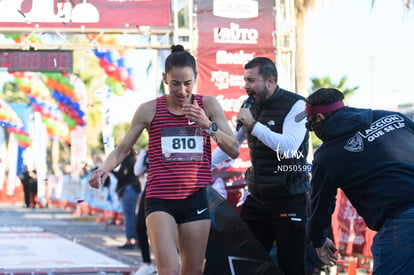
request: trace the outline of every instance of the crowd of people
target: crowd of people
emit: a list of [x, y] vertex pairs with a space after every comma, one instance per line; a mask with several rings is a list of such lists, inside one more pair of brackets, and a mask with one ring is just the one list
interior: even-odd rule
[[[212, 169], [216, 164], [239, 156], [240, 145], [246, 140], [249, 149], [251, 166], [246, 171], [244, 177], [248, 192], [239, 214], [251, 234], [270, 255], [276, 247], [274, 263], [281, 274], [310, 274], [323, 265], [330, 266], [337, 264], [340, 255], [331, 234], [332, 215], [336, 206], [337, 189], [341, 189], [368, 227], [377, 232], [372, 244], [373, 274], [414, 274], [414, 123], [401, 113], [381, 110], [361, 109], [345, 106], [343, 92], [333, 88], [320, 88], [306, 98], [279, 86], [277, 67], [271, 59], [264, 57], [255, 57], [244, 65], [245, 90], [251, 104], [243, 104], [237, 115], [238, 129], [231, 128], [217, 99], [196, 92], [197, 67], [195, 58], [180, 45], [173, 45], [171, 54], [166, 58], [163, 79], [169, 93], [142, 104], [136, 110], [129, 129], [123, 139], [105, 159], [97, 161], [94, 167], [84, 172], [89, 185], [96, 189], [108, 184], [110, 176], [116, 179], [115, 191], [120, 201], [125, 225], [125, 243], [120, 249], [141, 249], [143, 266], [134, 274], [204, 274], [205, 257], [211, 226], [207, 187], [212, 184]], [[37, 188], [36, 171], [25, 168], [20, 177], [24, 190], [25, 207], [35, 207]], [[149, 146], [136, 155], [134, 146], [144, 129], [149, 133]], [[310, 130], [323, 142], [312, 156], [308, 156]], [[320, 265], [314, 270], [307, 270], [306, 258], [313, 252], [317, 256]], [[215, 150], [210, 149], [213, 141], [217, 145]], [[313, 158], [312, 165], [308, 164], [308, 158]]]

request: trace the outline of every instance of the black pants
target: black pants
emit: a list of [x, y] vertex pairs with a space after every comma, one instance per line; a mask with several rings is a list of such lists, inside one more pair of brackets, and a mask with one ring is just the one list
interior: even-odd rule
[[26, 207], [35, 207], [36, 205], [37, 187], [37, 182], [33, 181], [28, 181], [30, 182], [25, 182], [23, 183], [24, 199]]
[[151, 263], [150, 251], [148, 239], [146, 223], [145, 218], [145, 199], [146, 189], [144, 189], [141, 195], [138, 211], [137, 218], [137, 222], [136, 227], [137, 231], [137, 235], [142, 257], [144, 263]]
[[304, 193], [299, 195], [293, 195], [287, 199], [268, 204], [264, 204], [257, 201], [249, 195], [243, 205], [240, 213], [241, 217], [255, 236], [260, 241], [267, 251], [270, 251], [275, 241], [276, 241], [278, 265], [286, 275], [300, 275], [305, 273], [305, 262], [304, 264], [306, 242], [305, 233], [307, 198]]

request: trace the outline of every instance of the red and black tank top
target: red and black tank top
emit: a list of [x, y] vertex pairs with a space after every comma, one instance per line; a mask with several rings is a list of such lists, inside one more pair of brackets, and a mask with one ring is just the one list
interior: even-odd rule
[[[188, 120], [184, 115], [175, 115], [169, 112], [167, 108], [167, 96], [163, 96], [156, 99], [156, 112], [149, 130], [149, 166], [148, 181], [146, 189], [146, 196], [149, 197], [165, 199], [185, 199], [199, 189], [211, 183], [212, 179], [211, 170], [211, 149], [210, 136], [200, 127], [193, 122]], [[193, 100], [196, 100], [199, 106], [203, 108], [202, 95], [193, 95]]]

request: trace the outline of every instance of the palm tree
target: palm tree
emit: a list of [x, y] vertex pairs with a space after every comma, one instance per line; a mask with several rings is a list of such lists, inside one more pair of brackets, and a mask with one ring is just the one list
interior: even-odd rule
[[315, 91], [316, 89], [323, 88], [335, 88], [339, 90], [344, 94], [345, 100], [346, 101], [352, 94], [360, 88], [357, 86], [350, 88], [346, 87], [346, 83], [348, 79], [347, 77], [342, 77], [337, 84], [333, 83], [330, 77], [326, 76], [327, 77], [315, 78], [311, 78], [312, 84], [312, 91]]

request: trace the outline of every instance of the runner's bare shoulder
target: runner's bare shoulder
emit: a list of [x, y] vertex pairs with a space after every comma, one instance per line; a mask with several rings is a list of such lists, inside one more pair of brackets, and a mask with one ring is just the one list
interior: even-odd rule
[[135, 115], [146, 121], [149, 125], [151, 123], [155, 115], [156, 111], [156, 99], [155, 99], [153, 100], [152, 100], [142, 103], [138, 108]]
[[203, 101], [204, 109], [208, 116], [210, 118], [218, 114], [219, 113], [223, 113], [222, 107], [216, 97], [210, 96], [203, 96]]

